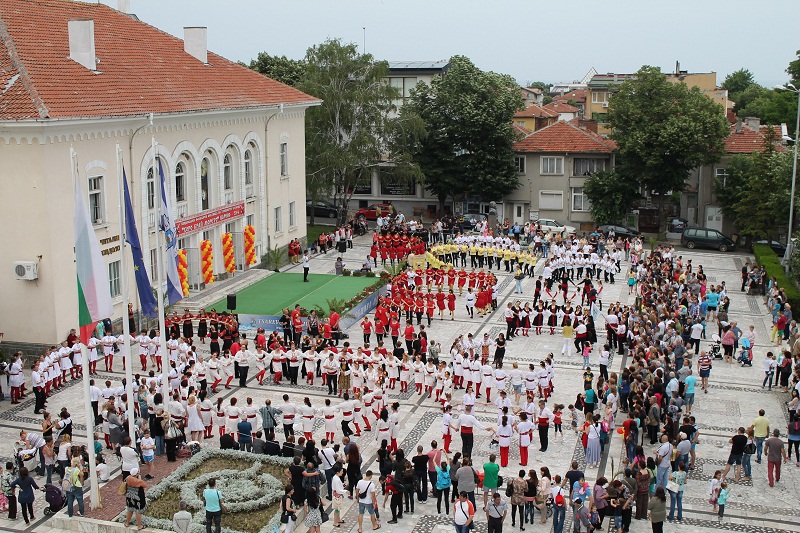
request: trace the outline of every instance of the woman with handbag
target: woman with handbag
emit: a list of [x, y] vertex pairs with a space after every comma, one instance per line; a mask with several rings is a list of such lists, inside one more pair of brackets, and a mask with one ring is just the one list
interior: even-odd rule
[[323, 518], [323, 512], [324, 502], [317, 489], [310, 489], [307, 494], [307, 513], [305, 519], [305, 524], [309, 529], [309, 533], [320, 533], [320, 527], [327, 519], [327, 513]]
[[182, 437], [182, 432], [180, 428], [180, 422], [173, 418], [169, 412], [165, 411], [163, 414], [163, 419], [161, 423], [164, 432], [165, 444], [167, 459], [170, 462], [175, 462], [178, 445]]
[[297, 519], [296, 512], [293, 505], [293, 498], [294, 488], [291, 484], [285, 487], [285, 493], [282, 499], [281, 508], [282, 512], [280, 520], [285, 526], [284, 533], [294, 533], [295, 527], [295, 523]]
[[669, 521], [672, 522], [674, 518], [674, 514], [676, 503], [678, 512], [677, 520], [682, 522], [682, 500], [684, 493], [687, 475], [686, 466], [683, 462], [679, 462], [677, 471], [672, 472], [668, 477], [667, 489], [670, 496], [670, 500]]
[[123, 482], [125, 489], [126, 512], [125, 527], [129, 527], [133, 513], [136, 517], [137, 529], [142, 531], [142, 515], [146, 508], [145, 488], [147, 487], [147, 483], [139, 477], [139, 468], [133, 468]]

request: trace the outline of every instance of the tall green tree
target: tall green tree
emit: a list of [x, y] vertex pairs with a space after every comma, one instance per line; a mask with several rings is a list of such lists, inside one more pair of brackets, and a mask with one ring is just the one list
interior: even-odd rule
[[340, 211], [340, 224], [346, 220], [348, 203], [359, 180], [370, 175], [379, 164], [393, 165], [395, 179], [416, 179], [421, 177], [418, 167], [408, 154], [403, 153], [405, 142], [424, 132], [418, 120], [392, 118], [395, 108], [392, 101], [400, 97], [397, 89], [386, 83], [388, 64], [384, 61], [377, 61], [369, 54], [359, 54], [357, 45], [334, 39], [310, 48], [305, 56], [306, 68], [297, 88], [324, 101], [322, 105], [308, 109], [306, 117], [306, 169], [310, 195], [328, 190]]
[[635, 201], [639, 198], [638, 185], [635, 181], [624, 177], [614, 170], [594, 172], [584, 183], [583, 190], [590, 202], [590, 213], [594, 221], [599, 225], [617, 223], [621, 222], [625, 216], [629, 212]]
[[733, 94], [741, 92], [749, 88], [750, 86], [755, 84], [755, 80], [753, 74], [747, 69], [742, 68], [729, 74], [725, 79], [722, 85], [723, 88], [729, 91], [729, 94]]
[[401, 111], [401, 117], [419, 116], [425, 126], [427, 136], [414, 153], [414, 157], [425, 177], [425, 186], [439, 201], [441, 211], [448, 198], [477, 197], [487, 200], [498, 199], [515, 190], [519, 184], [513, 147], [517, 137], [512, 125], [513, 114], [524, 105], [515, 80], [510, 76], [481, 71], [465, 56], [453, 56], [446, 76], [434, 78], [429, 85], [421, 81], [412, 92], [411, 97]]
[[789, 152], [768, 151], [770, 152], [734, 156], [727, 166], [726, 177], [715, 177], [715, 190], [725, 215], [731, 217], [741, 234], [755, 238], [776, 239], [786, 227], [789, 212], [792, 163], [793, 154]]
[[655, 195], [658, 200], [660, 225], [664, 225], [664, 202], [671, 192], [684, 190], [690, 171], [696, 167], [718, 161], [724, 153], [724, 140], [730, 132], [722, 107], [695, 87], [690, 88], [685, 83], [670, 83], [658, 67], [644, 66], [637, 73], [636, 77], [621, 84], [619, 90], [610, 100], [608, 120], [612, 128], [611, 138], [618, 144], [620, 157], [624, 162], [620, 170], [623, 177], [636, 181], [649, 193]]
[[290, 59], [285, 56], [274, 56], [264, 52], [260, 52], [256, 59], [250, 61], [249, 68], [275, 80], [291, 86], [296, 86], [299, 82], [305, 70], [305, 62], [302, 60], [296, 60]]

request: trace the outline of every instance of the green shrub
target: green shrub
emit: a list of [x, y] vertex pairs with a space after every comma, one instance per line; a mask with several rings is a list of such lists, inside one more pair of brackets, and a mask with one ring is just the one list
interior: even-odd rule
[[787, 297], [788, 303], [790, 303], [793, 309], [797, 309], [800, 304], [800, 291], [793, 281], [788, 277], [780, 260], [773, 250], [769, 246], [761, 244], [756, 244], [753, 248], [754, 255], [758, 264], [765, 267], [768, 277], [775, 277], [778, 286], [783, 290]]

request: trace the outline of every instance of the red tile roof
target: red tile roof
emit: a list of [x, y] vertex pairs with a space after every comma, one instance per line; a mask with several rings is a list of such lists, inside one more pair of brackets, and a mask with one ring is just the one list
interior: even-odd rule
[[[0, 119], [58, 118], [136, 115], [150, 113], [174, 113], [218, 109], [243, 109], [285, 104], [315, 103], [319, 100], [209, 52], [207, 66], [185, 52], [182, 40], [105, 5], [62, 0], [1, 0], [0, 5], [0, 84], [19, 73], [17, 81], [3, 93], [4, 84], [0, 85]], [[100, 61], [97, 74], [85, 68], [69, 58], [68, 22], [72, 19], [93, 19], [96, 55]]]
[[742, 124], [739, 132], [737, 132], [737, 124], [731, 124], [730, 129], [730, 134], [725, 141], [725, 148], [727, 153], [738, 154], [748, 154], [756, 152], [764, 152], [766, 149], [764, 145], [767, 132], [769, 128], [773, 128], [775, 141], [777, 150], [784, 151], [785, 147], [781, 142], [781, 136], [782, 134], [780, 126], [760, 126], [758, 131], [753, 130], [746, 124]]
[[519, 110], [514, 116], [514, 118], [554, 118], [558, 116], [558, 113], [544, 108], [538, 105], [534, 104], [524, 109]]
[[569, 104], [564, 101], [557, 101], [555, 100], [547, 104], [543, 107], [548, 110], [554, 111], [557, 113], [578, 113], [579, 109]]
[[586, 93], [585, 89], [577, 89], [564, 94], [560, 96], [554, 97], [554, 101], [565, 101], [571, 99], [579, 103], [585, 103], [586, 99]]
[[617, 147], [613, 141], [604, 138], [586, 129], [564, 121], [560, 121], [534, 132], [515, 144], [513, 149], [517, 152], [532, 153], [612, 153]]
[[527, 128], [524, 127], [517, 124], [513, 124], [512, 126], [514, 129], [515, 133], [524, 137], [529, 135], [533, 132]]

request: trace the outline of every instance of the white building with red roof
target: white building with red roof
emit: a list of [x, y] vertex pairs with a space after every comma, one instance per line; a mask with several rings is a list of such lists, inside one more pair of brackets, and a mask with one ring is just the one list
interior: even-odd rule
[[[72, 218], [73, 206], [70, 147], [77, 153], [77, 169], [111, 279], [116, 318], [123, 316], [119, 269], [121, 260], [117, 145], [127, 175], [148, 274], [154, 279], [157, 186], [152, 171], [154, 155], [162, 164], [178, 230], [179, 247], [187, 250], [190, 286], [202, 287], [199, 254], [201, 240], [211, 241], [214, 252], [213, 271], [223, 275], [222, 233], [233, 233], [237, 269], [245, 267], [242, 233], [246, 225], [254, 226], [257, 257], [268, 248], [286, 246], [293, 238], [305, 239], [305, 111], [320, 101], [206, 50], [206, 28], [186, 28], [183, 41], [141, 21], [133, 15], [103, 5], [60, 0], [3, 0], [0, 4], [0, 162], [0, 192], [4, 222], [0, 235], [0, 293], [0, 314], [6, 340], [50, 342], [63, 338], [77, 320]], [[16, 280], [15, 263], [34, 262], [39, 272], [36, 280]], [[132, 302], [137, 302], [132, 275], [128, 284]]]

